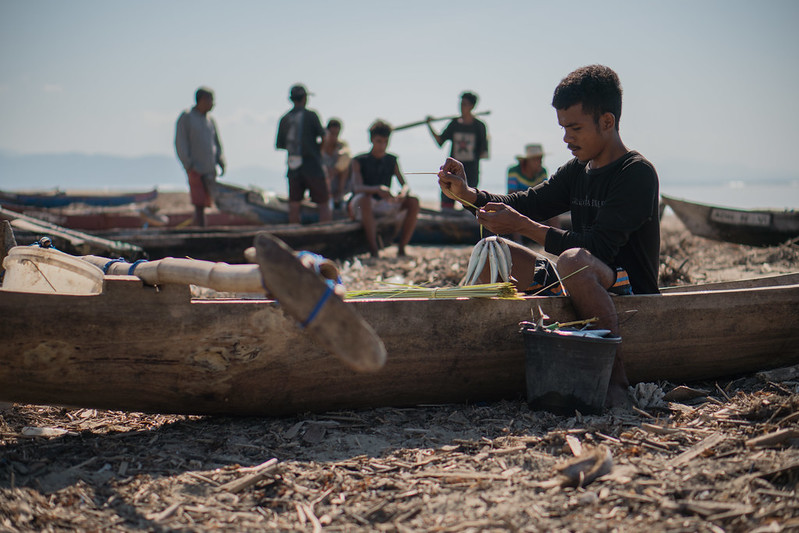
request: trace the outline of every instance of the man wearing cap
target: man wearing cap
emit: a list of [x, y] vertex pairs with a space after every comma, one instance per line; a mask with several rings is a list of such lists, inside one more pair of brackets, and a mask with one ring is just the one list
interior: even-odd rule
[[215, 121], [208, 114], [214, 106], [214, 98], [213, 91], [206, 87], [199, 87], [195, 94], [196, 105], [191, 109], [184, 110], [176, 123], [175, 145], [176, 153], [188, 176], [191, 201], [195, 208], [194, 224], [198, 226], [205, 226], [205, 207], [211, 207], [217, 174], [216, 166], [220, 167], [220, 177], [225, 172], [225, 161]]
[[310, 192], [311, 200], [317, 204], [320, 222], [330, 221], [332, 217], [329, 205], [329, 193], [322, 164], [321, 141], [326, 132], [316, 112], [306, 109], [308, 92], [304, 85], [291, 86], [289, 98], [295, 106], [281, 118], [277, 132], [276, 149], [287, 149], [288, 159], [289, 223], [300, 223], [300, 207], [306, 190]]
[[[450, 157], [461, 162], [464, 166], [469, 187], [477, 187], [479, 180], [479, 159], [488, 157], [488, 141], [486, 125], [472, 114], [478, 99], [477, 95], [471, 92], [463, 92], [461, 96], [460, 106], [461, 116], [451, 121], [440, 135], [431, 127], [432, 117], [427, 116], [427, 125], [431, 134], [440, 147], [447, 141], [451, 141], [451, 148]], [[454, 200], [441, 193], [441, 209], [454, 209]]]
[[518, 191], [524, 191], [546, 181], [548, 177], [547, 170], [542, 166], [543, 150], [541, 144], [529, 144], [525, 146], [525, 154], [516, 156], [518, 164], [508, 169], [507, 184], [509, 194]]

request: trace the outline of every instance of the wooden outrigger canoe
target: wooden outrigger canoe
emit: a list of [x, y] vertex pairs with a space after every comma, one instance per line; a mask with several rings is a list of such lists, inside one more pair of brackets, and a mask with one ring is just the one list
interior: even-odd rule
[[[166, 413], [249, 415], [284, 415], [312, 411], [490, 400], [523, 396], [525, 388], [525, 354], [518, 322], [531, 319], [531, 312], [539, 307], [553, 320], [566, 321], [575, 317], [569, 298], [388, 300], [349, 301], [383, 339], [388, 355], [385, 367], [373, 373], [358, 373], [315, 344], [273, 300], [192, 300], [187, 286], [169, 285], [151, 288], [132, 276], [105, 276], [102, 293], [93, 295], [33, 294], [0, 290], [0, 401], [36, 403]], [[799, 273], [790, 276], [715, 286], [668, 289], [663, 294], [613, 298], [620, 316], [623, 355], [631, 381], [668, 380], [679, 382], [719, 377], [799, 363]]]
[[[288, 224], [288, 199], [275, 194], [255, 189], [248, 189], [225, 183], [217, 183], [217, 195], [216, 202], [220, 210], [229, 214], [247, 218], [254, 222], [269, 224]], [[480, 227], [473, 215], [463, 211], [449, 212], [426, 208], [422, 208], [418, 216], [416, 228], [411, 240], [411, 244], [473, 244], [480, 240]], [[301, 220], [303, 224], [318, 222], [318, 213], [313, 202], [304, 201], [301, 206]], [[334, 215], [346, 217], [346, 214], [338, 212]]]
[[0, 207], [0, 221], [8, 221], [14, 230], [14, 234], [19, 244], [32, 244], [44, 237], [50, 239], [53, 245], [59, 249], [74, 254], [95, 254], [121, 256], [132, 261], [145, 256], [144, 250], [136, 245], [113, 239], [107, 239], [61, 226]]
[[0, 204], [4, 204], [22, 207], [33, 207], [48, 208], [63, 207], [75, 204], [80, 204], [88, 206], [103, 206], [108, 207], [150, 202], [156, 199], [159, 191], [154, 190], [143, 192], [113, 193], [73, 192], [64, 191], [30, 192], [12, 192], [0, 191]]
[[776, 245], [799, 236], [799, 212], [792, 210], [778, 210], [760, 209], [748, 210], [702, 204], [661, 195], [664, 203], [670, 207], [693, 235], [720, 241], [757, 246]]
[[[278, 224], [262, 226], [251, 226], [123, 229], [95, 232], [99, 236], [111, 240], [128, 242], [143, 248], [151, 260], [174, 256], [185, 256], [203, 260], [239, 263], [245, 261], [241, 251], [252, 245], [255, 236], [260, 233], [268, 233], [278, 237], [294, 249], [310, 251], [334, 259], [343, 259], [369, 250], [361, 223], [349, 220], [310, 224]], [[395, 222], [384, 219], [378, 223], [378, 233], [385, 242], [390, 242], [397, 231]]]

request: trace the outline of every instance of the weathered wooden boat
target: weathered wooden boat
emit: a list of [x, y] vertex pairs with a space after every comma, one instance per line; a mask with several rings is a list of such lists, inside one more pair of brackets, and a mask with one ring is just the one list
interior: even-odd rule
[[[447, 212], [433, 209], [422, 208], [417, 219], [417, 223], [410, 244], [435, 244], [439, 245], [456, 244], [474, 244], [481, 239], [480, 226], [475, 217], [468, 211]], [[491, 234], [485, 231], [485, 237]]]
[[780, 244], [787, 240], [799, 237], [799, 212], [792, 210], [779, 210], [759, 209], [747, 210], [703, 204], [680, 199], [665, 195], [661, 195], [663, 202], [670, 207], [690, 232], [698, 236], [720, 241], [757, 246], [767, 246]]
[[[288, 199], [274, 193], [257, 189], [248, 189], [225, 183], [218, 183], [216, 203], [219, 209], [229, 214], [266, 224], [288, 223]], [[480, 240], [479, 225], [474, 217], [467, 211], [446, 212], [422, 207], [410, 244], [473, 244]], [[304, 201], [301, 206], [301, 222], [305, 224], [318, 222], [318, 213], [314, 202]], [[333, 214], [341, 218], [347, 218], [343, 212], [338, 211]]]
[[38, 242], [45, 237], [51, 241], [52, 246], [69, 253], [79, 255], [91, 254], [110, 255], [131, 260], [135, 260], [145, 257], [145, 253], [142, 248], [133, 244], [112, 239], [107, 239], [61, 226], [0, 207], [0, 220], [9, 221], [17, 243], [26, 245]]
[[[218, 183], [217, 208], [206, 212], [206, 228], [197, 230], [191, 227], [194, 215], [193, 210], [157, 212], [147, 206], [107, 207], [60, 207], [52, 208], [11, 206], [12, 210], [68, 229], [89, 232], [115, 239], [121, 235], [132, 235], [140, 232], [122, 231], [151, 228], [142, 232], [142, 239], [154, 244], [157, 234], [164, 233], [163, 242], [177, 242], [177, 237], [167, 238], [168, 234], [185, 236], [198, 244], [193, 250], [206, 248], [199, 240], [203, 234], [231, 234], [240, 233], [250, 239], [257, 226], [288, 224], [288, 199], [275, 193], [256, 189], [248, 189], [225, 183]], [[422, 208], [410, 244], [473, 244], [480, 240], [480, 228], [475, 218], [465, 211], [445, 212], [433, 209]], [[318, 213], [314, 202], [304, 201], [301, 206], [301, 224], [313, 224], [318, 222]], [[287, 228], [282, 234], [291, 235], [295, 243], [314, 239], [310, 237], [296, 240], [301, 231], [295, 228]], [[205, 254], [199, 256], [215, 260], [232, 260], [225, 250], [213, 256]], [[180, 250], [155, 251], [160, 245], [153, 244], [152, 257], [184, 252]], [[349, 220], [343, 212], [337, 211], [333, 220], [344, 223]], [[346, 255], [346, 243], [342, 243], [340, 252], [334, 252], [339, 256]], [[221, 244], [209, 237], [208, 247]], [[240, 251], [234, 242], [227, 247]], [[335, 231], [341, 230], [344, 226], [336, 226]], [[365, 251], [364, 246], [359, 246], [358, 251]], [[152, 228], [166, 228], [163, 232]], [[313, 236], [315, 230], [307, 230]], [[330, 238], [337, 238], [334, 232]], [[67, 246], [66, 251], [74, 251]]]
[[[531, 318], [531, 311], [540, 307], [552, 320], [567, 321], [576, 317], [568, 298], [527, 297], [522, 299], [357, 300], [348, 303], [373, 327], [385, 345], [388, 359], [382, 369], [369, 373], [355, 371], [314, 343], [274, 301], [245, 299], [192, 300], [186, 285], [145, 286], [136, 276], [104, 276], [101, 293], [88, 295], [37, 294], [0, 290], [0, 401], [22, 402], [165, 413], [249, 415], [285, 415], [311, 411], [460, 402], [523, 397], [525, 388], [525, 353], [518, 323]], [[613, 298], [621, 320], [622, 349], [627, 371], [632, 382], [665, 380], [680, 382], [726, 376], [799, 362], [799, 273], [786, 277], [756, 280], [732, 284], [669, 289], [662, 294]]]
[[[246, 188], [223, 182], [217, 182], [215, 193], [215, 204], [221, 211], [250, 221], [251, 224], [266, 224], [270, 225], [288, 223], [289, 202], [287, 197], [279, 195], [271, 191], [267, 191], [256, 188]], [[319, 222], [319, 218], [316, 203], [304, 199], [300, 207], [300, 223], [309, 224]], [[346, 218], [345, 214], [339, 213], [339, 219]]]
[[[341, 259], [369, 251], [361, 223], [348, 220], [324, 223], [306, 224], [281, 224], [254, 226], [159, 228], [122, 229], [94, 232], [99, 236], [109, 240], [129, 242], [142, 248], [150, 259], [158, 259], [173, 256], [184, 256], [202, 260], [238, 263], [244, 261], [243, 250], [252, 245], [255, 235], [264, 232], [277, 236], [294, 249], [310, 251], [332, 259]], [[378, 232], [383, 242], [391, 242], [397, 230], [394, 222], [387, 219], [378, 224]]]
[[71, 192], [58, 190], [45, 192], [12, 192], [0, 191], [0, 205], [8, 205], [27, 207], [56, 208], [76, 204], [80, 204], [88, 206], [120, 206], [129, 204], [150, 202], [156, 199], [159, 192], [155, 189], [150, 191], [140, 192], [112, 193]]

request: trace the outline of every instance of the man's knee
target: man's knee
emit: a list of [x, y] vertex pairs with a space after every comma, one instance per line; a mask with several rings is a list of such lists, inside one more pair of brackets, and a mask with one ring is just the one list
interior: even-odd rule
[[587, 250], [583, 248], [573, 248], [564, 251], [559, 256], [556, 263], [557, 269], [561, 276], [565, 276], [573, 273], [585, 267], [594, 263], [594, 259], [591, 253]]
[[564, 280], [564, 284], [567, 286], [581, 283], [590, 282], [598, 284], [605, 288], [609, 287], [615, 279], [615, 272], [603, 262], [595, 257], [591, 252], [583, 248], [574, 248], [565, 251], [559, 255], [556, 265], [558, 272], [562, 278], [570, 277]]

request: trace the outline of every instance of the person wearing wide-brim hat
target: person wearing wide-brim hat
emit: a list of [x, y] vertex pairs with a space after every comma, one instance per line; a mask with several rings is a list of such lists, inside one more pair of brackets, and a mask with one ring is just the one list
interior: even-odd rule
[[508, 172], [507, 181], [508, 193], [527, 190], [529, 188], [534, 187], [547, 180], [548, 176], [547, 171], [542, 165], [542, 161], [544, 154], [541, 144], [527, 144], [523, 155], [517, 155], [516, 157], [518, 164], [509, 168]]

